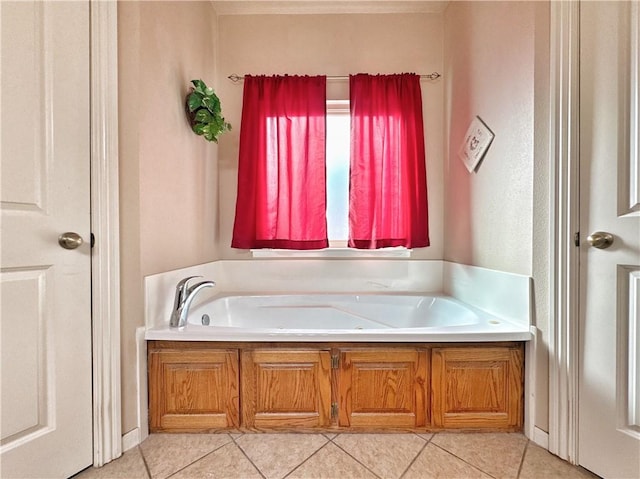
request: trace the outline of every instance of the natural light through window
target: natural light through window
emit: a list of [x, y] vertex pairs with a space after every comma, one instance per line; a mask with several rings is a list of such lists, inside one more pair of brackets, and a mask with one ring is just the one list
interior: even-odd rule
[[334, 101], [329, 100], [327, 104], [326, 131], [326, 183], [327, 205], [327, 232], [331, 247], [346, 247], [348, 236], [349, 175], [350, 134], [349, 100]]

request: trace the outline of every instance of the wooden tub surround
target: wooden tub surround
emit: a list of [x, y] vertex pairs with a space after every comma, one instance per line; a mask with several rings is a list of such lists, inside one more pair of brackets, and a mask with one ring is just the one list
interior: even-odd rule
[[453, 429], [519, 431], [523, 424], [523, 342], [475, 343], [248, 343], [148, 341], [150, 432], [203, 432], [228, 429], [263, 431], [271, 430], [356, 431], [404, 430], [418, 431]]

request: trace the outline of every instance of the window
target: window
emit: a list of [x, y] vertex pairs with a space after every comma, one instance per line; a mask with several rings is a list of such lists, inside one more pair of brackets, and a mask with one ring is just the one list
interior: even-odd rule
[[405, 258], [410, 256], [410, 250], [401, 247], [372, 250], [360, 250], [347, 247], [347, 243], [349, 231], [349, 189], [350, 143], [351, 128], [349, 100], [327, 100], [326, 105], [326, 188], [327, 201], [326, 206], [327, 230], [329, 241], [329, 249], [308, 251], [261, 249], [252, 250], [252, 256], [257, 257], [300, 257], [319, 256], [342, 257], [390, 257]]
[[350, 76], [350, 101], [326, 101], [326, 76], [245, 76], [245, 84], [239, 154], [238, 190], [232, 247], [243, 249], [268, 249], [315, 250], [329, 247], [365, 250], [424, 247], [429, 245], [425, 160], [421, 95], [418, 74], [381, 75], [358, 74]]
[[328, 100], [327, 105], [326, 130], [326, 161], [327, 229], [330, 247], [346, 247], [348, 238], [349, 190], [350, 123], [349, 100]]

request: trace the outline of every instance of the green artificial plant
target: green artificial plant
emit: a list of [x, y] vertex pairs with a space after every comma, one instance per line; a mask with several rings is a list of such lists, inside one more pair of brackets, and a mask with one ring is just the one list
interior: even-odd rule
[[198, 135], [204, 136], [205, 140], [216, 142], [219, 134], [231, 130], [231, 125], [222, 117], [221, 105], [220, 101], [213, 89], [209, 88], [202, 80], [191, 80], [194, 87], [187, 97], [187, 107], [190, 117], [192, 130]]

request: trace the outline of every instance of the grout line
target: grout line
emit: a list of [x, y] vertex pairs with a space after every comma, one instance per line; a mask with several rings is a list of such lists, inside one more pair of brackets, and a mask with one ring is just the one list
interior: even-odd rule
[[[165, 477], [164, 479], [168, 479], [174, 476], [180, 472], [186, 469], [200, 461], [216, 452], [230, 444], [234, 442], [232, 437], [227, 433], [227, 435], [230, 441], [214, 449], [200, 457], [194, 460], [193, 461]], [[152, 476], [149, 478], [153, 479]]]
[[338, 444], [337, 443], [333, 443], [334, 445], [361, 465], [367, 470], [373, 474], [376, 478], [380, 479], [380, 476], [371, 469], [365, 464], [359, 460]]
[[282, 479], [286, 479], [288, 477], [295, 471], [308, 461], [314, 456], [321, 450], [325, 448], [328, 444], [332, 442], [333, 441], [325, 437], [328, 441], [310, 455], [304, 460], [285, 475]]
[[522, 470], [526, 454], [528, 450], [531, 441], [529, 440], [528, 440], [523, 451], [523, 452], [519, 466], [516, 476], [516, 479], [519, 478]]
[[482, 472], [482, 473], [487, 475], [492, 478], [496, 479], [494, 475], [485, 471], [477, 466], [460, 457], [444, 448], [435, 443], [432, 444], [436, 447], [437, 447], [448, 454], [463, 462], [471, 467], [476, 470]]
[[247, 459], [250, 463], [253, 466], [263, 479], [266, 479], [266, 477], [262, 472], [247, 454], [241, 446], [237, 443], [235, 438], [230, 435], [229, 437], [230, 437], [232, 442], [241, 452]]
[[137, 445], [136, 448], [137, 448], [139, 452], [146, 470], [148, 478], [151, 479], [152, 479], [152, 476], [146, 458], [140, 445]]
[[429, 444], [431, 440], [435, 435], [435, 433], [429, 440], [425, 440], [425, 444], [423, 446], [420, 450], [410, 462], [401, 474], [400, 473], [399, 479], [401, 479], [406, 475], [408, 471], [416, 461], [418, 457], [419, 457]]

